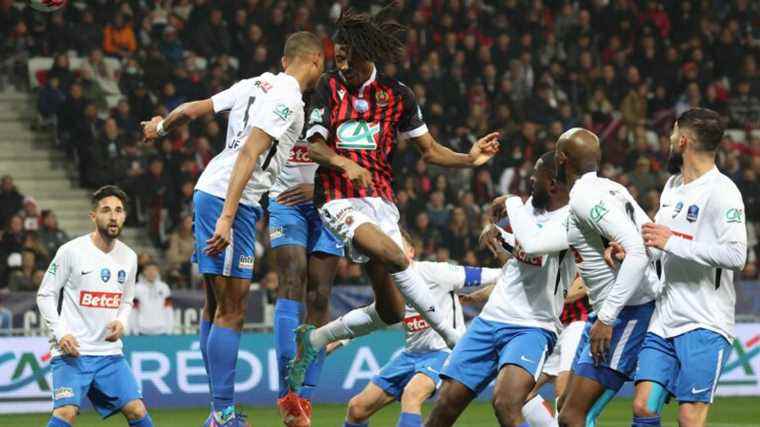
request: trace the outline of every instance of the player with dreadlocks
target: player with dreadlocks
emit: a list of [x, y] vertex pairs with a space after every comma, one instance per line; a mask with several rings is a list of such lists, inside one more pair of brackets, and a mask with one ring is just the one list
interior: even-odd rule
[[398, 62], [405, 57], [405, 47], [400, 37], [406, 28], [387, 19], [394, 6], [392, 2], [375, 16], [344, 9], [338, 21], [334, 36], [336, 69], [323, 75], [318, 83], [310, 103], [306, 136], [309, 141], [309, 157], [319, 165], [316, 175], [314, 201], [324, 222], [334, 235], [345, 242], [352, 261], [365, 263], [375, 294], [375, 303], [349, 313], [337, 320], [317, 329], [310, 325], [302, 325], [297, 330], [297, 356], [289, 366], [289, 385], [294, 391], [303, 385], [305, 370], [329, 342], [356, 337], [402, 320], [406, 302], [422, 316], [427, 327], [432, 327], [451, 348], [460, 336], [437, 306], [429, 288], [410, 264], [404, 253], [401, 233], [398, 224], [400, 217], [393, 200], [391, 161], [397, 139], [406, 138], [418, 147], [425, 162], [451, 168], [469, 168], [484, 164], [499, 150], [498, 133], [491, 133], [476, 142], [468, 153], [457, 153], [437, 143], [428, 131], [412, 91], [402, 83], [379, 72], [375, 64]]

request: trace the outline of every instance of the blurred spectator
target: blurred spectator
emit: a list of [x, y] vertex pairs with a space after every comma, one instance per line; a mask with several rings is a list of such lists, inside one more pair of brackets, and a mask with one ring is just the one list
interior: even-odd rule
[[119, 129], [114, 118], [108, 118], [104, 123], [103, 129], [99, 134], [95, 143], [90, 146], [88, 152], [88, 159], [86, 171], [87, 175], [87, 182], [93, 187], [99, 187], [103, 185], [109, 184], [113, 175], [112, 169], [114, 164], [120, 156], [121, 147], [123, 144]]
[[0, 240], [0, 252], [3, 256], [2, 259], [4, 259], [12, 253], [19, 253], [23, 248], [24, 239], [23, 220], [20, 215], [12, 215], [8, 221], [7, 225]]
[[39, 233], [40, 240], [47, 250], [48, 254], [53, 255], [57, 252], [58, 248], [68, 241], [70, 239], [67, 233], [59, 228], [57, 217], [52, 210], [42, 210], [42, 224]]
[[8, 287], [11, 292], [20, 291], [36, 291], [34, 280], [34, 274], [36, 270], [36, 257], [34, 252], [30, 250], [23, 250], [21, 253], [21, 265], [17, 268], [12, 269], [9, 275], [8, 283]]
[[104, 31], [103, 40], [103, 50], [106, 54], [122, 57], [127, 57], [137, 49], [137, 44], [133, 28], [132, 23], [126, 20], [123, 14], [117, 13], [113, 19], [113, 23], [106, 26]]
[[23, 211], [21, 212], [24, 218], [24, 230], [38, 230], [40, 225], [40, 213], [38, 204], [34, 198], [30, 196], [26, 196], [23, 201]]
[[636, 162], [636, 166], [633, 172], [628, 175], [631, 183], [638, 191], [642, 195], [656, 189], [659, 184], [654, 173], [652, 172], [649, 158], [645, 157], [639, 157]]
[[749, 81], [744, 80], [738, 83], [735, 96], [729, 101], [729, 113], [732, 125], [740, 128], [751, 127], [756, 127], [760, 126], [760, 99], [757, 92], [751, 93], [751, 86]]
[[48, 125], [57, 126], [57, 116], [66, 99], [66, 96], [60, 86], [60, 82], [59, 77], [55, 76], [48, 79], [46, 85], [41, 88], [39, 94], [37, 107], [41, 117], [43, 125]]
[[[228, 53], [231, 45], [231, 37], [226, 23], [223, 19], [222, 11], [218, 9], [212, 9], [207, 16], [207, 20], [201, 24], [198, 28], [193, 29], [193, 42], [192, 46], [201, 56], [211, 57], [223, 53]], [[284, 37], [284, 33], [283, 35], [278, 37]]]
[[5, 225], [12, 215], [19, 213], [23, 207], [24, 196], [18, 191], [14, 183], [13, 178], [9, 175], [4, 175], [0, 180], [0, 224]]
[[134, 307], [129, 329], [130, 333], [138, 335], [156, 335], [171, 334], [174, 327], [174, 315], [170, 287], [161, 280], [158, 265], [151, 263], [144, 266], [142, 273], [135, 286]]
[[89, 54], [86, 60], [83, 61], [81, 71], [92, 76], [92, 80], [107, 94], [112, 95], [116, 95], [120, 94], [117, 70], [113, 68], [110, 63], [104, 60], [103, 53], [100, 49], [93, 49]]
[[11, 335], [13, 324], [12, 326], [13, 314], [9, 308], [5, 307], [4, 304], [5, 294], [0, 292], [0, 336], [7, 336]]
[[195, 243], [192, 229], [193, 225], [193, 219], [191, 215], [184, 215], [180, 220], [178, 226], [175, 231], [170, 234], [168, 240], [168, 248], [166, 254], [168, 275], [171, 280], [176, 282], [181, 286], [188, 286], [191, 273], [191, 258], [195, 249]]

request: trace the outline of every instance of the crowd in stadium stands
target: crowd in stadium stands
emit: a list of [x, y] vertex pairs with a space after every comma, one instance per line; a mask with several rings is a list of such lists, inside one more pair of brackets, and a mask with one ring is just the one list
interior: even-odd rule
[[[760, 4], [747, 0], [727, 2], [673, 1], [461, 1], [422, 0], [400, 2], [399, 20], [410, 27], [406, 35], [408, 58], [401, 64], [379, 64], [382, 72], [400, 79], [413, 89], [431, 133], [443, 143], [461, 151], [490, 130], [501, 131], [502, 151], [492, 162], [474, 171], [446, 172], [426, 165], [406, 142], [399, 141], [394, 159], [397, 203], [405, 225], [418, 239], [420, 257], [474, 264], [489, 258], [476, 247], [484, 216], [483, 206], [499, 193], [527, 193], [532, 164], [570, 126], [585, 126], [600, 135], [604, 154], [602, 174], [626, 184], [651, 216], [657, 209], [673, 119], [688, 108], [700, 106], [717, 110], [726, 118], [729, 129], [718, 162], [743, 191], [752, 249], [744, 277], [757, 277], [758, 222], [760, 218], [760, 67]], [[92, 188], [105, 183], [119, 183], [134, 197], [133, 224], [148, 226], [159, 246], [167, 248], [166, 277], [171, 281], [189, 273], [188, 255], [192, 252], [191, 218], [193, 183], [212, 156], [224, 146], [225, 116], [207, 117], [176, 131], [156, 145], [141, 143], [139, 121], [165, 114], [184, 101], [208, 97], [239, 79], [278, 69], [284, 39], [291, 30], [312, 30], [323, 39], [327, 57], [332, 58], [331, 24], [347, 4], [383, 3], [338, 1], [325, 6], [323, 1], [230, 0], [124, 1], [116, 2], [73, 2], [61, 13], [43, 14], [19, 10], [0, 0], [0, 27], [5, 34], [6, 68], [26, 76], [25, 61], [34, 56], [54, 57], [53, 67], [39, 74], [39, 114], [57, 126], [59, 145], [78, 160], [82, 186]], [[33, 257], [35, 268], [44, 263], [52, 247], [23, 232], [23, 217], [11, 216], [3, 238], [3, 253], [37, 245], [44, 252]], [[342, 262], [338, 277], [339, 283], [363, 283], [360, 267]], [[27, 274], [32, 251], [24, 250], [21, 262], [21, 286], [35, 279]], [[20, 196], [4, 189], [2, 197], [15, 198], [14, 211], [27, 209]], [[266, 277], [270, 264], [257, 261], [257, 276]], [[71, 54], [82, 58], [76, 70], [69, 65]], [[268, 234], [260, 224], [258, 237], [265, 240]]]

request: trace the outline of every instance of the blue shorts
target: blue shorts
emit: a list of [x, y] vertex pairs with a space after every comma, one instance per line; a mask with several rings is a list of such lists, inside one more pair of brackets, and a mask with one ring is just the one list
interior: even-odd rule
[[595, 313], [589, 315], [573, 363], [572, 370], [574, 374], [592, 379], [611, 390], [618, 391], [626, 381], [633, 379], [638, 357], [654, 308], [654, 302], [644, 304], [624, 307], [614, 324], [609, 353], [607, 354], [604, 362], [597, 366], [591, 354], [590, 330], [597, 318]]
[[289, 245], [296, 245], [306, 248], [307, 253], [321, 252], [337, 256], [344, 256], [344, 246], [343, 242], [334, 237], [331, 232], [324, 227], [318, 212], [312, 203], [307, 203], [294, 206], [287, 206], [277, 203], [275, 199], [269, 198], [269, 227], [270, 239], [272, 248]]
[[56, 357], [51, 361], [54, 409], [69, 405], [81, 407], [82, 399], [85, 395], [89, 398], [93, 406], [101, 416], [105, 418], [119, 411], [128, 403], [137, 399], [142, 399], [142, 394], [131, 370], [124, 357], [119, 355], [103, 356]]
[[731, 351], [731, 344], [721, 334], [705, 329], [698, 329], [667, 339], [652, 333], [647, 333], [639, 357], [635, 380], [656, 382], [660, 384], [681, 403], [694, 402], [712, 403], [719, 378]]
[[405, 387], [418, 372], [431, 378], [436, 385], [436, 389], [440, 382], [439, 373], [449, 355], [450, 351], [437, 351], [422, 353], [418, 353], [403, 351], [399, 353], [389, 361], [371, 381], [390, 395], [400, 401]]
[[489, 321], [476, 317], [464, 335], [457, 344], [441, 373], [442, 378], [455, 380], [464, 385], [476, 394], [480, 394], [490, 383], [505, 364], [512, 364], [521, 367], [536, 379], [542, 371], [546, 358], [552, 351], [557, 338], [555, 333], [536, 327], [527, 327]]
[[256, 223], [262, 215], [261, 209], [240, 204], [233, 224], [231, 242], [224, 252], [215, 256], [210, 256], [205, 254], [206, 241], [213, 236], [217, 221], [222, 211], [224, 199], [197, 190], [194, 195], [194, 223], [195, 251], [193, 255], [193, 261], [198, 263], [200, 272], [204, 274], [245, 279], [252, 279], [255, 253], [255, 239]]

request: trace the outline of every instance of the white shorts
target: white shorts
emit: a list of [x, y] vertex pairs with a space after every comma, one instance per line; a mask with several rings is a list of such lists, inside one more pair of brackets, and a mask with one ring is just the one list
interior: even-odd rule
[[354, 198], [338, 199], [327, 202], [319, 209], [319, 213], [325, 226], [329, 229], [334, 236], [343, 241], [348, 249], [347, 253], [349, 258], [356, 263], [364, 263], [368, 261], [368, 257], [355, 248], [352, 241], [357, 228], [363, 224], [370, 223], [376, 226], [398, 244], [399, 248], [403, 248], [403, 240], [399, 226], [400, 215], [396, 206], [387, 200], [377, 197], [370, 197], [366, 198]]
[[552, 353], [547, 359], [543, 368], [543, 372], [551, 376], [556, 376], [561, 372], [570, 371], [585, 325], [586, 321], [574, 321], [564, 327], [559, 336], [556, 344]]

